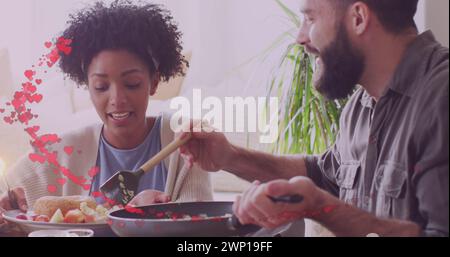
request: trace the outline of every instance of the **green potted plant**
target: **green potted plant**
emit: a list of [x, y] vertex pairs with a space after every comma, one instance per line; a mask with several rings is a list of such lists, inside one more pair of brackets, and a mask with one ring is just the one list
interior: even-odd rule
[[322, 153], [335, 142], [335, 138], [339, 128], [339, 118], [342, 110], [347, 100], [329, 101], [317, 92], [313, 85], [312, 76], [314, 68], [314, 64], [311, 58], [305, 51], [304, 47], [296, 43], [296, 34], [299, 30], [301, 25], [300, 17], [290, 9], [280, 0], [274, 0], [287, 16], [292, 26], [289, 30], [283, 33], [272, 46], [277, 47], [287, 40], [291, 43], [287, 47], [271, 77], [268, 90], [268, 95], [280, 98], [279, 125], [279, 135], [276, 143], [269, 147], [272, 153], [283, 154], [318, 154]]
[[[269, 97], [277, 96], [280, 104], [278, 128], [279, 134], [275, 143], [269, 146], [269, 151], [276, 154], [321, 154], [334, 143], [339, 129], [339, 119], [342, 111], [348, 99], [332, 101], [326, 99], [318, 93], [313, 84], [314, 60], [306, 52], [303, 46], [296, 43], [297, 34], [301, 25], [300, 17], [280, 0], [274, 0], [286, 15], [290, 23], [291, 28], [279, 36], [269, 49], [274, 49], [282, 46], [284, 42], [289, 42], [278, 64], [274, 69], [269, 82], [267, 93]], [[315, 222], [307, 220], [305, 236], [332, 236], [331, 232]]]

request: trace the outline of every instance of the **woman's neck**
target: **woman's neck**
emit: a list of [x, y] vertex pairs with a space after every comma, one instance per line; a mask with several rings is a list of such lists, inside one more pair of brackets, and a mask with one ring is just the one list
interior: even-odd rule
[[106, 141], [115, 148], [125, 150], [133, 149], [137, 147], [144, 142], [145, 139], [150, 132], [154, 126], [156, 118], [147, 118], [139, 125], [133, 130], [128, 131], [123, 133], [116, 133], [108, 131], [108, 129], [104, 127], [103, 131], [103, 135]]

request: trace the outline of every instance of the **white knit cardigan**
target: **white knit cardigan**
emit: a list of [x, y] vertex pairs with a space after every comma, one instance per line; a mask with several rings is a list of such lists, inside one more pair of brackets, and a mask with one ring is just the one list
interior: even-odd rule
[[[57, 180], [62, 175], [56, 175], [53, 171], [54, 169], [48, 163], [41, 164], [37, 162], [32, 162], [26, 154], [23, 158], [6, 173], [6, 177], [11, 187], [23, 187], [25, 191], [28, 205], [32, 206], [37, 199], [43, 196], [52, 195], [62, 196], [77, 195], [88, 195], [90, 190], [85, 190], [80, 186], [66, 178], [67, 182], [63, 185], [59, 185]], [[49, 147], [50, 152], [54, 151], [58, 151], [58, 160], [61, 165], [69, 169], [76, 176], [81, 176], [89, 180], [88, 171], [96, 165], [100, 138], [102, 128], [102, 124], [96, 124], [65, 135], [61, 136], [61, 142]], [[212, 201], [212, 189], [209, 174], [195, 166], [190, 170], [184, 164], [184, 159], [180, 157], [179, 151], [177, 151], [164, 160], [168, 172], [167, 181], [165, 187], [165, 193], [171, 196], [172, 201], [180, 202], [201, 201]], [[161, 146], [164, 147], [174, 140], [175, 136], [170, 127], [170, 116], [166, 114], [162, 114], [161, 131]], [[71, 156], [64, 153], [64, 146], [72, 146], [74, 150]], [[48, 192], [48, 185], [58, 185], [56, 192], [52, 193]], [[1, 191], [5, 191], [4, 187]]]

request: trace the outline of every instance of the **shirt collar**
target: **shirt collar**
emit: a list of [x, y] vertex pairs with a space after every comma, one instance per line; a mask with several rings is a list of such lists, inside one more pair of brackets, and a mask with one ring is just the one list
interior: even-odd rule
[[418, 85], [414, 83], [417, 80], [422, 76], [425, 69], [426, 61], [428, 58], [439, 44], [431, 31], [426, 31], [415, 39], [406, 50], [403, 58], [389, 83], [389, 90], [395, 91], [397, 93], [411, 97], [415, 89]]
[[362, 106], [367, 108], [374, 109], [375, 105], [375, 101], [372, 96], [371, 97], [365, 89], [363, 89], [363, 93], [361, 97], [360, 102]]
[[[386, 95], [389, 91], [393, 91], [397, 93], [411, 97], [418, 84], [414, 85], [414, 83], [422, 74], [426, 67], [423, 67], [428, 63], [425, 61], [432, 53], [436, 47], [440, 46], [436, 40], [432, 32], [428, 30], [417, 37], [409, 46], [406, 51], [402, 60], [396, 70], [391, 80], [390, 80], [388, 88], [384, 95]], [[372, 96], [369, 95], [365, 89], [360, 100], [362, 106], [373, 109], [375, 107], [376, 103]]]

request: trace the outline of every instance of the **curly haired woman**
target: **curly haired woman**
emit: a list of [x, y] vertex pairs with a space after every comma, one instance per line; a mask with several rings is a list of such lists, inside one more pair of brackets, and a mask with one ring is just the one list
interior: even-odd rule
[[[170, 117], [164, 114], [158, 117], [146, 117], [150, 95], [154, 95], [161, 80], [166, 81], [175, 76], [183, 74], [183, 67], [187, 62], [181, 52], [180, 34], [170, 14], [160, 6], [152, 4], [134, 4], [128, 1], [116, 1], [109, 5], [98, 3], [70, 16], [69, 27], [62, 33], [62, 37], [72, 40], [72, 53], [61, 56], [60, 67], [65, 74], [80, 85], [85, 85], [94, 106], [103, 123], [83, 129], [61, 137], [60, 146], [71, 146], [82, 151], [80, 156], [59, 155], [59, 162], [76, 176], [88, 177], [88, 170], [95, 166], [99, 167], [99, 171], [94, 178], [90, 190], [86, 190], [70, 181], [61, 187], [52, 195], [88, 195], [98, 191], [101, 184], [108, 180], [117, 170], [135, 170], [157, 153], [166, 145], [174, 140], [175, 136], [169, 125]], [[204, 201], [213, 199], [208, 173], [186, 164], [177, 151], [143, 177], [140, 182], [137, 195], [131, 204], [140, 205], [171, 201]], [[39, 198], [49, 194], [46, 187], [50, 184], [57, 184], [57, 178], [50, 165], [32, 162], [25, 156], [8, 174], [20, 208], [25, 209]], [[5, 196], [0, 199], [0, 208], [9, 209], [12, 205], [9, 198]], [[97, 198], [97, 202], [102, 202], [102, 198]]]

